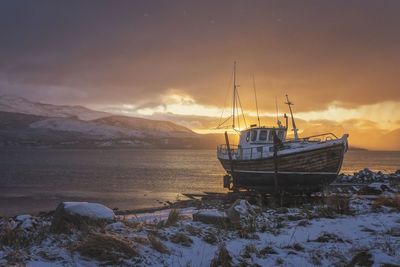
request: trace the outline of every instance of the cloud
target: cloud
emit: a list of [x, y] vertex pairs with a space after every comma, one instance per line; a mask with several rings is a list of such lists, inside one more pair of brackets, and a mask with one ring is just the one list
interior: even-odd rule
[[[300, 137], [304, 137], [324, 133], [332, 133], [339, 137], [345, 134], [349, 134], [349, 142], [350, 146], [364, 148], [374, 150], [400, 150], [400, 128], [396, 123], [393, 130], [382, 129], [378, 127], [377, 123], [369, 120], [355, 119], [349, 119], [341, 121], [330, 120], [324, 119], [308, 121], [297, 117], [296, 122], [297, 127], [300, 131]], [[178, 115], [170, 113], [156, 113], [151, 116], [147, 116], [147, 118], [166, 120], [188, 127], [199, 133], [223, 133], [225, 129], [219, 130], [215, 130], [220, 118], [214, 117], [183, 115]], [[276, 126], [276, 117], [270, 116], [261, 116], [261, 125]], [[248, 126], [253, 123], [257, 123], [257, 117], [246, 116]], [[292, 136], [292, 126], [289, 119], [289, 127], [288, 134]], [[280, 118], [283, 124], [285, 124], [284, 118]], [[242, 124], [242, 128], [244, 125], [242, 120]]]
[[[1, 88], [1, 93], [17, 93], [55, 102], [87, 104], [110, 104], [153, 105], [162, 105], [164, 100], [158, 96], [167, 94], [171, 88], [177, 88], [194, 99], [200, 105], [221, 107], [232, 71], [232, 60], [238, 59], [238, 83], [244, 105], [249, 106], [253, 103], [251, 74], [255, 74], [261, 110], [273, 111], [273, 96], [282, 96], [287, 92], [296, 99], [296, 108], [298, 112], [326, 108], [333, 101], [355, 105], [399, 100], [399, 71], [398, 67], [400, 61], [398, 28], [400, 19], [396, 11], [400, 6], [399, 1], [387, 1], [385, 5], [372, 1], [355, 2], [341, 1], [318, 3], [311, 1], [287, 3], [281, 2], [259, 2], [203, 1], [199, 2], [171, 1], [120, 2], [100, 1], [93, 2], [69, 1], [61, 4], [48, 1], [21, 4], [11, 1], [3, 4], [0, 13], [0, 33], [3, 37], [0, 52], [0, 79], [10, 85]], [[59, 98], [52, 92], [61, 90]]]
[[352, 143], [363, 145], [369, 144], [375, 130], [382, 135], [399, 127], [400, 77], [399, 29], [400, 23], [400, 1], [387, 1], [383, 4], [376, 1], [294, 1], [290, 3], [278, 1], [152, 1], [72, 1], [58, 3], [51, 1], [30, 2], [10, 1], [2, 3], [0, 10], [0, 33], [3, 38], [0, 48], [0, 94], [14, 94], [38, 101], [60, 104], [80, 104], [115, 112], [139, 116], [168, 117], [199, 130], [215, 127], [215, 122], [224, 106], [230, 106], [232, 83], [232, 62], [238, 60], [237, 81], [243, 106], [249, 114], [255, 115], [252, 75], [255, 76], [259, 107], [266, 123], [275, 123], [275, 96], [281, 110], [286, 92], [295, 103], [294, 108], [299, 127], [305, 133], [310, 129], [334, 129], [351, 132]]

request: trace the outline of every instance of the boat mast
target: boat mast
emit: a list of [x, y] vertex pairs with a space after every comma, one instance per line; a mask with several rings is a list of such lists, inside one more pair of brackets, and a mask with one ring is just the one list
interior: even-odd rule
[[232, 111], [233, 121], [232, 128], [235, 129], [235, 110], [236, 102], [235, 104], [236, 100], [236, 61], [234, 61], [234, 74], [233, 83], [234, 87], [233, 90], [234, 88], [233, 95], [233, 107]]
[[257, 97], [256, 91], [256, 87], [254, 73], [253, 75], [253, 84], [255, 99], [256, 106], [257, 112], [257, 116], [259, 128], [260, 126], [261, 128], [260, 121], [258, 106]]
[[286, 96], [287, 102], [284, 104], [288, 104], [290, 110], [292, 122], [293, 129], [295, 137], [295, 140], [299, 140], [298, 133], [297, 134], [298, 129], [296, 127], [295, 122], [292, 111], [291, 106], [292, 104], [293, 106], [293, 103], [289, 101], [287, 93]]

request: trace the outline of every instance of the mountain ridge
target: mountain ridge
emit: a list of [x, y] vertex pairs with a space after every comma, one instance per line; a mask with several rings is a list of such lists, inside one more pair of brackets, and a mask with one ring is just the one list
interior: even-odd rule
[[92, 110], [83, 106], [77, 105], [58, 105], [36, 102], [25, 99], [27, 98], [11, 95], [0, 95], [0, 111], [15, 113], [19, 113], [51, 117], [77, 117], [82, 120], [91, 120], [111, 115], [110, 113], [99, 111]]
[[11, 96], [0, 96], [0, 146], [19, 146], [23, 145], [44, 146], [115, 147], [138, 147], [142, 146], [151, 147], [185, 148], [198, 147], [205, 142], [202, 136], [185, 127], [169, 121], [155, 120], [113, 114], [91, 110], [82, 106], [61, 106], [34, 102], [21, 97]]

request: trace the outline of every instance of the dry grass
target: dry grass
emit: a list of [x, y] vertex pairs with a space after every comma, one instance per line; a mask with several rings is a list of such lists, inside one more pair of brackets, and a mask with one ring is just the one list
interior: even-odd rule
[[86, 241], [82, 243], [75, 247], [75, 251], [78, 251], [81, 255], [97, 260], [106, 264], [107, 265], [121, 265], [125, 263], [121, 259], [132, 259], [139, 256], [139, 255], [127, 242], [108, 236], [101, 234], [93, 234], [88, 237]]
[[189, 247], [192, 245], [193, 241], [193, 240], [184, 234], [180, 233], [175, 233], [171, 238], [171, 242], [176, 243], [178, 243], [184, 246]]
[[134, 241], [139, 244], [144, 245], [149, 245], [149, 241], [148, 238], [147, 238], [143, 236], [141, 236], [135, 235], [133, 238]]
[[374, 262], [371, 258], [372, 258], [372, 255], [367, 251], [361, 251], [353, 257], [352, 261], [346, 266], [349, 267], [360, 266], [364, 266], [368, 267], [372, 266]]
[[328, 196], [323, 199], [323, 205], [318, 206], [315, 211], [316, 211], [315, 214], [309, 213], [311, 212], [306, 212], [306, 214], [309, 219], [318, 218], [334, 218], [338, 216], [336, 215], [352, 215], [354, 214], [352, 210], [350, 208], [350, 199], [347, 197], [345, 197], [337, 195], [331, 195], [333, 196]]
[[251, 258], [251, 254], [253, 254], [258, 255], [259, 253], [257, 249], [254, 244], [250, 244], [246, 245], [243, 251], [242, 256], [244, 258]]
[[39, 256], [43, 259], [50, 262], [61, 261], [65, 259], [59, 256], [52, 255], [45, 251], [40, 251], [36, 254]]
[[384, 206], [393, 208], [395, 211], [400, 212], [400, 195], [396, 195], [395, 197], [390, 197], [380, 196], [377, 198], [372, 206], [372, 209], [375, 211], [379, 210], [380, 207]]
[[317, 218], [328, 218], [332, 219], [336, 217], [336, 214], [332, 208], [327, 206], [320, 206], [316, 208], [316, 213], [311, 216], [310, 219]]
[[88, 217], [77, 215], [65, 215], [64, 214], [60, 215], [54, 216], [51, 224], [50, 230], [55, 233], [60, 233], [71, 234], [75, 230], [79, 230], [86, 233], [95, 232], [99, 230], [99, 229], [103, 229], [106, 224], [105, 220], [92, 219]]
[[311, 262], [316, 266], [320, 266], [322, 265], [322, 261], [323, 259], [321, 255], [320, 251], [312, 251], [311, 253], [310, 251]]
[[342, 239], [335, 234], [326, 232], [323, 232], [314, 242], [326, 243], [331, 242], [338, 242], [342, 243], [344, 242], [343, 239]]
[[397, 265], [389, 263], [384, 263], [379, 267], [400, 267], [400, 265]]
[[353, 213], [350, 208], [350, 198], [337, 195], [332, 195], [334, 196], [328, 196], [325, 201], [326, 201], [326, 205], [331, 208], [332, 208], [335, 213], [345, 215], [352, 215]]
[[163, 243], [159, 240], [152, 234], [149, 234], [148, 237], [148, 239], [152, 248], [161, 253], [165, 254], [169, 254], [169, 251]]
[[0, 247], [6, 246], [10, 246], [14, 245], [17, 241], [19, 237], [19, 235], [17, 231], [13, 230], [11, 226], [7, 217], [5, 217], [4, 220], [4, 224], [3, 224], [1, 229], [0, 230]]
[[294, 243], [293, 245], [289, 245], [282, 248], [288, 249], [292, 249], [298, 251], [304, 251], [304, 247], [303, 247], [298, 243]]
[[276, 264], [278, 265], [282, 265], [284, 262], [282, 258], [278, 257], [276, 260]]
[[295, 221], [302, 220], [303, 218], [302, 216], [298, 215], [288, 215], [287, 217], [289, 221]]
[[261, 250], [258, 252], [262, 255], [277, 254], [278, 254], [272, 247], [268, 246], [266, 247], [265, 247]]
[[220, 266], [225, 267], [231, 267], [232, 265], [232, 258], [224, 245], [220, 245], [217, 253], [215, 257], [211, 262], [210, 266], [212, 267], [216, 267]]
[[218, 240], [216, 233], [213, 232], [209, 230], [205, 231], [202, 240], [210, 244], [216, 244]]
[[181, 220], [185, 219], [188, 217], [184, 215], [182, 215], [180, 211], [176, 209], [172, 209], [169, 214], [167, 219], [165, 223], [165, 227], [175, 226], [178, 221]]
[[307, 226], [311, 224], [309, 221], [310, 220], [304, 219], [302, 220], [301, 220], [296, 224], [299, 226], [303, 227]]
[[6, 246], [12, 247], [14, 249], [26, 248], [38, 243], [39, 243], [48, 236], [48, 232], [49, 232], [47, 227], [41, 227], [37, 228], [33, 231], [24, 231], [18, 227], [13, 229], [10, 224], [8, 218], [4, 218], [4, 222], [0, 228], [0, 248]]
[[15, 250], [10, 253], [8, 253], [8, 255], [3, 258], [6, 260], [7, 260], [7, 265], [3, 265], [6, 266], [25, 266], [24, 261], [27, 257], [26, 253], [23, 253], [20, 251]]
[[254, 216], [250, 216], [245, 222], [244, 230], [245, 230], [249, 233], [253, 233], [257, 231], [257, 218]]
[[196, 228], [189, 224], [186, 226], [186, 230], [190, 235], [195, 236], [200, 236], [202, 232], [202, 229], [200, 228]]

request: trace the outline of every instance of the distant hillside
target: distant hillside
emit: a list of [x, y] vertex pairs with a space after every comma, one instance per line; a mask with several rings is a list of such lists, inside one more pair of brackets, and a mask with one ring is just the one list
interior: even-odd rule
[[384, 140], [387, 149], [394, 150], [400, 150], [400, 128], [398, 129], [396, 129], [386, 134], [381, 137], [382, 141]]
[[205, 136], [199, 135], [187, 128], [168, 121], [156, 120], [114, 115], [108, 113], [91, 110], [81, 106], [56, 105], [39, 103], [15, 96], [3, 95], [0, 99], [0, 146], [45, 146], [68, 147], [118, 147], [195, 148], [211, 147], [214, 142]]
[[119, 116], [105, 118], [100, 120], [86, 121], [75, 118], [63, 118], [39, 116], [19, 113], [3, 112], [0, 111], [0, 146], [13, 147], [27, 146], [66, 147], [92, 148], [99, 147], [103, 148], [108, 147], [142, 147], [165, 148], [206, 148], [214, 147], [214, 141], [206, 136], [199, 135], [184, 127], [176, 125], [170, 122], [156, 121]]
[[2, 95], [4, 96], [0, 96], [0, 111], [16, 113], [20, 113], [34, 115], [49, 117], [76, 117], [82, 120], [90, 120], [97, 119], [103, 117], [110, 116], [110, 113], [96, 111], [80, 106], [55, 105], [33, 102], [21, 97], [6, 95]]
[[174, 136], [193, 137], [198, 135], [187, 128], [173, 123], [168, 121], [153, 120], [134, 117], [122, 116], [111, 116], [91, 121], [99, 124], [112, 126], [141, 131], [146, 131], [150, 135], [154, 134], [156, 136], [162, 134], [168, 136]]

